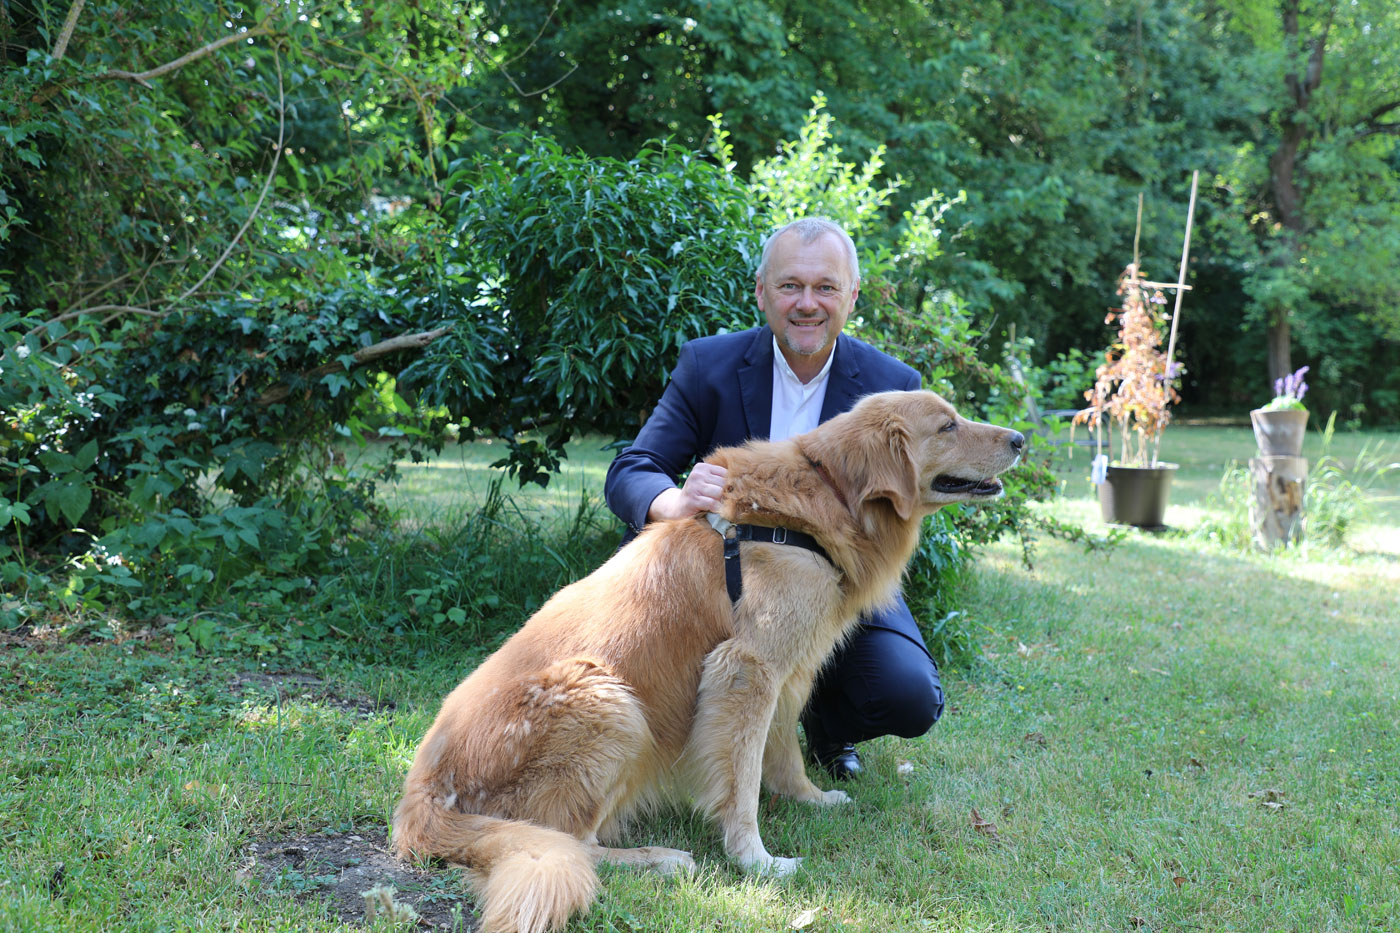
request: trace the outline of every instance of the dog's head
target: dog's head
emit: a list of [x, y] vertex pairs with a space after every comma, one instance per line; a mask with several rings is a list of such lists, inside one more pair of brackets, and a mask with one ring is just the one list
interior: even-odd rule
[[950, 503], [994, 499], [1004, 491], [997, 476], [1015, 464], [1024, 446], [1024, 435], [1010, 429], [960, 418], [953, 406], [932, 391], [883, 392], [865, 397], [848, 412], [797, 438], [802, 451], [813, 461], [822, 464], [851, 508], [875, 500], [887, 500], [902, 521], [928, 514]]

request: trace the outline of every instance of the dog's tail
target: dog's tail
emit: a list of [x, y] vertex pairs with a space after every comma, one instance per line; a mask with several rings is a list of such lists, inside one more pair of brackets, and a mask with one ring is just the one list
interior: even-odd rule
[[467, 866], [482, 911], [482, 933], [544, 933], [561, 929], [573, 914], [587, 910], [595, 897], [598, 881], [593, 859], [582, 841], [566, 833], [523, 821], [454, 812], [439, 805], [425, 788], [408, 788], [396, 811], [393, 823], [393, 846], [401, 856], [416, 855], [442, 858]]

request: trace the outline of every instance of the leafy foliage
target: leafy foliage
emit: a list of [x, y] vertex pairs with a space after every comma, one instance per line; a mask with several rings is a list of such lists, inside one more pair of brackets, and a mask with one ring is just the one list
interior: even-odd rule
[[[371, 430], [429, 445], [416, 416], [384, 381], [362, 367], [415, 333], [414, 296], [392, 273], [418, 239], [431, 239], [433, 217], [413, 195], [432, 191], [433, 139], [414, 139], [423, 123], [424, 82], [449, 80], [454, 70], [440, 57], [413, 56], [469, 23], [447, 10], [402, 10], [382, 19], [336, 7], [225, 8], [205, 3], [137, 8], [110, 3], [58, 7], [41, 1], [0, 16], [0, 38], [10, 63], [0, 74], [0, 122], [11, 127], [0, 146], [0, 240], [6, 241], [0, 308], [0, 485], [4, 530], [0, 542], [11, 619], [34, 599], [139, 614], [192, 609], [235, 587], [254, 588], [269, 576], [306, 582], [376, 519], [372, 477], [339, 466], [328, 442]], [[406, 52], [399, 68], [368, 68], [366, 56], [395, 44]], [[376, 183], [399, 187], [399, 202], [372, 193]], [[311, 588], [305, 582], [282, 594], [292, 599]]]
[[496, 435], [509, 443], [505, 464], [529, 481], [546, 482], [567, 440], [583, 431], [630, 437], [659, 394], [681, 344], [699, 335], [750, 326], [755, 319], [750, 293], [760, 225], [750, 196], [731, 175], [689, 150], [667, 143], [650, 144], [628, 161], [566, 153], [548, 137], [514, 137], [506, 154], [457, 163], [448, 184], [460, 192], [444, 204], [442, 215], [454, 238], [444, 251], [439, 303], [452, 310], [452, 334], [430, 346], [403, 374], [427, 405], [444, 406], [469, 427], [463, 436]]
[[[832, 117], [833, 144], [848, 151], [879, 152], [885, 173], [905, 182], [884, 202], [871, 234], [893, 252], [898, 222], [930, 189], [967, 194], [943, 236], [944, 256], [900, 275], [900, 302], [917, 309], [921, 295], [947, 289], [960, 296], [995, 346], [1007, 323], [1036, 342], [1035, 364], [1099, 342], [1102, 298], [1133, 236], [1132, 197], [1142, 191], [1154, 208], [1144, 217], [1144, 254], [1169, 256], [1179, 244], [1181, 194], [1193, 168], [1212, 180], [1202, 190], [1193, 266], [1192, 312], [1181, 321], [1186, 403], [1237, 413], [1276, 375], [1268, 365], [1270, 324], [1285, 307], [1293, 323], [1292, 341], [1315, 365], [1318, 404], [1366, 419], [1393, 420], [1400, 407], [1400, 344], [1390, 326], [1395, 288], [1396, 148], [1397, 7], [1385, 0], [1343, 5], [1276, 0], [1115, 4], [1078, 0], [1048, 4], [887, 2], [859, 6], [786, 0], [729, 0], [704, 6], [587, 0], [558, 7], [549, 0], [490, 5], [517, 83], [543, 93], [487, 108], [494, 128], [528, 125], [595, 155], [624, 156], [649, 137], [666, 135], [698, 149], [715, 137], [705, 118], [723, 112], [736, 168], [748, 172], [802, 132], [807, 101], [820, 92]], [[1307, 134], [1296, 154], [1296, 188], [1303, 197], [1299, 231], [1289, 232], [1270, 193], [1271, 168], [1291, 113]], [[1287, 76], [1305, 76], [1317, 41], [1324, 40], [1319, 84], [1300, 113]]]

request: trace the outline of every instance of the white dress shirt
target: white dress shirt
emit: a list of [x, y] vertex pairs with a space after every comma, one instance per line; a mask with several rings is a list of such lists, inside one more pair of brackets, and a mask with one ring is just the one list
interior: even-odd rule
[[783, 356], [776, 335], [773, 339], [774, 356], [770, 440], [781, 440], [811, 430], [818, 425], [835, 353], [835, 346], [819, 374], [806, 384], [802, 383]]

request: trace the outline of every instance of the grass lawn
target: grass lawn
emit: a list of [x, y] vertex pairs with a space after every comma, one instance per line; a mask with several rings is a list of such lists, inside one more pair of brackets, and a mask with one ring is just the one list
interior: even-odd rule
[[[1045, 539], [1029, 572], [1011, 541], [987, 549], [960, 598], [982, 641], [982, 658], [969, 670], [944, 673], [952, 706], [922, 740], [880, 739], [863, 747], [870, 774], [851, 787], [852, 805], [824, 811], [766, 798], [759, 816], [770, 852], [808, 857], [802, 872], [784, 883], [744, 877], [725, 862], [713, 827], [684, 812], [664, 812], [634, 829], [632, 841], [693, 849], [703, 868], [696, 877], [675, 881], [606, 868], [600, 903], [570, 931], [648, 931], [1400, 930], [1400, 690], [1400, 470], [1377, 482], [1353, 551], [1258, 555], [1227, 551], [1181, 534], [1133, 534], [1107, 558]], [[0, 930], [328, 930], [354, 927], [363, 915], [362, 892], [383, 876], [436, 924], [472, 929], [455, 872], [381, 863], [384, 830], [414, 748], [444, 695], [481, 655], [477, 645], [408, 663], [340, 660], [333, 652], [291, 659], [177, 653], [156, 629], [82, 645], [34, 632], [0, 636]], [[1247, 429], [1174, 425], [1162, 453], [1182, 465], [1166, 521], [1184, 530], [1202, 515], [1227, 460], [1246, 461], [1254, 446]], [[387, 495], [410, 525], [452, 520], [482, 494], [492, 451], [470, 446], [430, 466], [406, 467], [404, 481]], [[523, 496], [520, 517], [565, 515], [599, 492], [609, 454], [583, 442], [546, 497]], [[1085, 448], [1078, 449], [1054, 513], [1096, 525]], [[1400, 434], [1337, 435], [1331, 452], [1354, 460], [1365, 443], [1400, 461]]]

